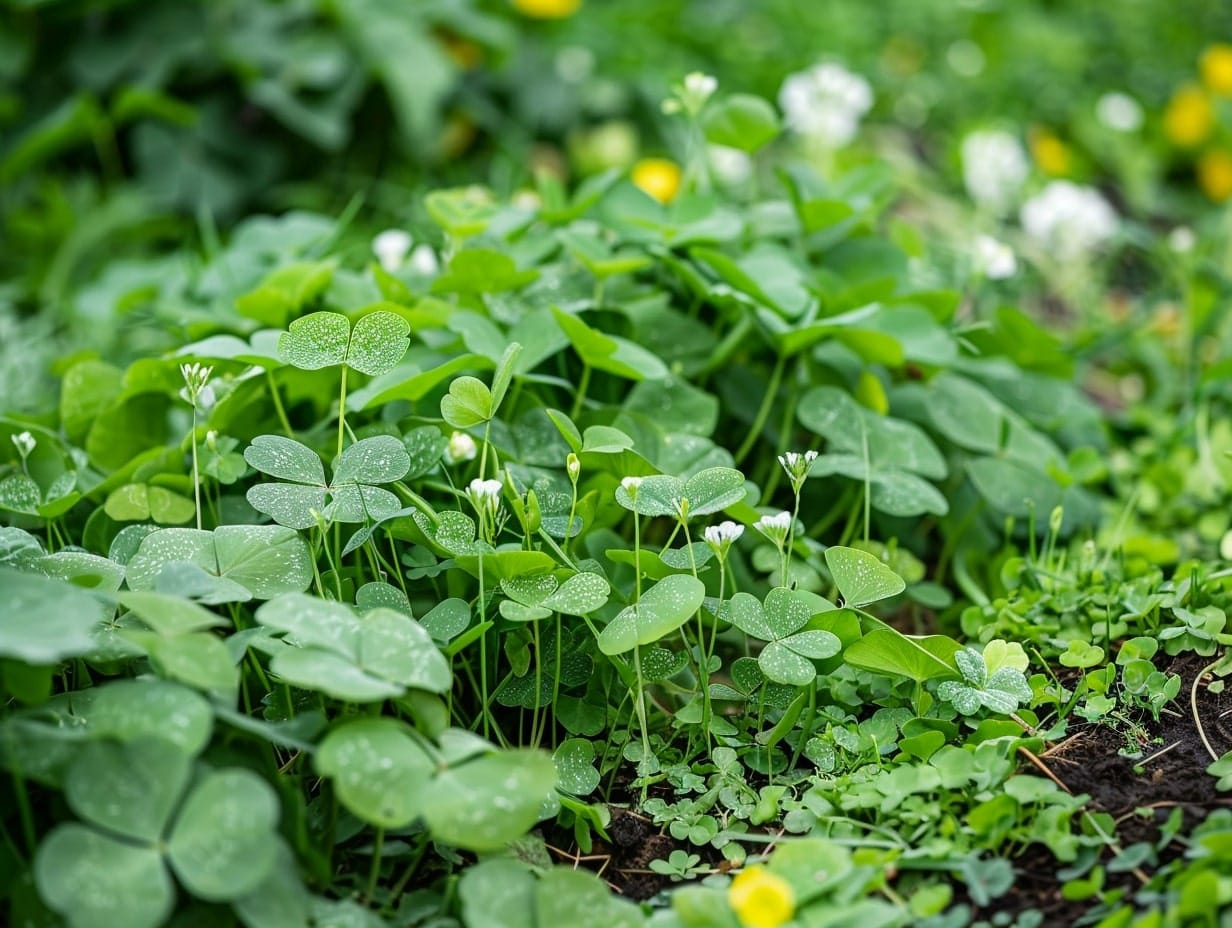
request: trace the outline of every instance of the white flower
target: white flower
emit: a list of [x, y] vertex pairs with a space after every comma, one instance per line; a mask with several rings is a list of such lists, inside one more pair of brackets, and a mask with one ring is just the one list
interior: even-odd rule
[[621, 486], [630, 496], [635, 495], [638, 489], [641, 485], [643, 481], [643, 477], [628, 476], [621, 479]]
[[1132, 97], [1122, 92], [1109, 92], [1100, 97], [1096, 105], [1096, 116], [1105, 127], [1120, 132], [1134, 132], [1143, 126], [1144, 118], [1142, 106]]
[[472, 460], [477, 456], [478, 450], [476, 442], [469, 434], [459, 431], [454, 431], [448, 441], [445, 454], [450, 463], [458, 463]]
[[372, 241], [372, 249], [383, 270], [389, 273], [394, 273], [400, 268], [413, 243], [412, 237], [405, 231], [398, 229], [389, 229], [378, 234]]
[[11, 436], [11, 440], [16, 447], [23, 460], [36, 448], [37, 441], [30, 431], [25, 431]]
[[691, 97], [705, 102], [717, 89], [719, 83], [715, 77], [701, 72], [690, 72], [684, 79], [683, 85], [686, 93]]
[[420, 244], [411, 251], [408, 263], [410, 270], [417, 274], [425, 276], [433, 276], [439, 271], [439, 262], [435, 251], [429, 244]]
[[972, 199], [979, 205], [999, 211], [1006, 210], [1014, 201], [1030, 171], [1029, 163], [1022, 145], [1015, 136], [1001, 130], [980, 130], [966, 135], [961, 144], [961, 159], [964, 185]]
[[788, 128], [825, 146], [835, 148], [846, 145], [855, 137], [861, 119], [873, 104], [873, 90], [864, 78], [835, 63], [822, 63], [811, 68], [788, 76], [781, 87], [778, 98]]
[[704, 531], [704, 539], [713, 546], [718, 547], [731, 544], [742, 536], [745, 530], [745, 526], [729, 520], [716, 525], [708, 526]]
[[799, 494], [802, 486], [818, 456], [818, 452], [814, 450], [809, 450], [803, 453], [795, 452], [788, 452], [777, 457], [779, 462], [791, 482], [794, 493]]
[[491, 479], [484, 480], [476, 478], [469, 483], [468, 491], [473, 498], [486, 501], [499, 499], [503, 486], [501, 480]]
[[581, 464], [577, 454], [571, 452], [567, 455], [566, 462], [566, 470], [571, 482], [576, 483], [581, 471]]
[[791, 512], [782, 511], [772, 516], [763, 516], [752, 526], [774, 544], [781, 546], [791, 529], [792, 517]]
[[542, 199], [536, 191], [529, 189], [520, 189], [513, 194], [511, 202], [514, 207], [530, 212], [536, 212], [542, 208]]
[[186, 385], [179, 393], [180, 397], [195, 407], [207, 409], [213, 406], [216, 400], [214, 389], [208, 383], [214, 367], [201, 365], [197, 363], [180, 365], [181, 373]]
[[1196, 237], [1193, 231], [1189, 227], [1183, 226], [1178, 226], [1171, 231], [1168, 237], [1168, 244], [1170, 249], [1177, 253], [1186, 253], [1192, 250], [1196, 243]]
[[584, 83], [594, 71], [595, 61], [594, 53], [589, 49], [583, 46], [567, 46], [557, 53], [554, 62], [555, 73], [563, 82], [574, 84]]
[[1017, 272], [1017, 261], [1013, 249], [1008, 245], [988, 235], [980, 235], [975, 239], [973, 251], [973, 261], [976, 272], [991, 280], [1000, 280], [1012, 277]]
[[1024, 203], [1020, 215], [1021, 225], [1029, 237], [1042, 247], [1066, 257], [1066, 253], [1085, 253], [1099, 246], [1116, 234], [1119, 225], [1117, 214], [1097, 190], [1062, 180], [1051, 181], [1040, 193]]
[[719, 182], [727, 186], [737, 186], [747, 181], [753, 173], [753, 162], [748, 154], [738, 149], [720, 145], [710, 145], [707, 149], [707, 156], [714, 175]]

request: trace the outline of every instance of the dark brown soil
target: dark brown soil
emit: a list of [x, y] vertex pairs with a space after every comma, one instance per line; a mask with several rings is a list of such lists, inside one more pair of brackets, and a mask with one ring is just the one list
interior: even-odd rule
[[[1134, 733], [1102, 724], [1080, 724], [1069, 738], [1041, 754], [1041, 760], [1071, 793], [1090, 795], [1089, 810], [1109, 813], [1117, 822], [1116, 840], [1121, 849], [1138, 842], [1159, 843], [1162, 826], [1174, 809], [1181, 809], [1184, 821], [1182, 836], [1216, 808], [1230, 803], [1215, 790], [1216, 779], [1205, 772], [1212, 760], [1203, 742], [1189, 702], [1194, 679], [1212, 660], [1187, 653], [1175, 659], [1166, 671], [1182, 675], [1181, 693], [1155, 723], [1148, 714], [1139, 722], [1147, 743], [1135, 745], [1141, 754], [1135, 759], [1118, 753], [1133, 741]], [[1057, 871], [1063, 868], [1045, 848], [1035, 846], [1015, 862], [1018, 879], [1008, 895], [994, 903], [998, 910], [1020, 912], [1035, 909], [1045, 914], [1045, 925], [1072, 925], [1078, 922], [1089, 904], [1062, 899]], [[1209, 693], [1209, 676], [1198, 685], [1197, 704], [1203, 730], [1217, 756], [1232, 748], [1232, 692]], [[1140, 886], [1140, 879], [1132, 872], [1108, 873], [1107, 886], [1123, 887], [1130, 895]], [[1160, 864], [1182, 855], [1183, 849], [1174, 842], [1159, 851]], [[1101, 858], [1105, 864], [1117, 855], [1109, 848]], [[1145, 863], [1140, 871], [1149, 877], [1151, 867]], [[1026, 767], [1027, 771], [1038, 773], [1038, 768]]]

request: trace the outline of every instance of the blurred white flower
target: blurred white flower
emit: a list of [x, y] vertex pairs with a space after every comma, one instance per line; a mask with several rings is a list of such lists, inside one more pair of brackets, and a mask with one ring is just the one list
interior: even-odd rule
[[429, 244], [420, 244], [413, 249], [410, 254], [408, 265], [412, 272], [420, 275], [429, 276], [435, 275], [439, 269], [439, 262], [435, 251]]
[[208, 409], [214, 405], [216, 398], [214, 388], [208, 383], [214, 367], [195, 363], [181, 364], [180, 368], [182, 376], [185, 382], [185, 387], [179, 391], [179, 396], [195, 408]]
[[373, 239], [372, 249], [383, 270], [389, 273], [393, 273], [399, 269], [411, 248], [413, 241], [411, 237], [407, 232], [397, 229], [390, 229], [380, 233]]
[[704, 102], [717, 90], [718, 82], [715, 77], [701, 72], [692, 72], [684, 78], [684, 89], [687, 95]]
[[560, 50], [555, 57], [554, 65], [557, 76], [564, 82], [576, 84], [585, 82], [594, 71], [595, 61], [594, 53], [588, 48], [581, 46], [568, 46]]
[[1120, 132], [1134, 132], [1144, 124], [1144, 114], [1141, 106], [1133, 97], [1121, 92], [1109, 92], [1100, 97], [1096, 105], [1096, 116], [1101, 123], [1108, 128]]
[[1022, 206], [1020, 220], [1025, 233], [1040, 246], [1051, 251], [1064, 253], [1071, 252], [1085, 253], [1101, 245], [1115, 235], [1119, 224], [1117, 214], [1097, 190], [1062, 180], [1054, 180]]
[[1178, 226], [1169, 233], [1168, 240], [1169, 248], [1173, 251], [1179, 253], [1186, 253], [1192, 250], [1196, 244], [1196, 237], [1193, 231], [1189, 227], [1183, 226]]
[[991, 280], [1002, 280], [1013, 276], [1017, 270], [1017, 261], [1013, 249], [1008, 245], [990, 236], [981, 234], [975, 240], [973, 250], [973, 262], [976, 272]]
[[707, 149], [707, 156], [715, 178], [724, 186], [737, 186], [747, 181], [752, 174], [753, 166], [752, 160], [748, 154], [738, 149], [720, 145], [710, 145]]
[[964, 185], [972, 199], [979, 205], [999, 211], [1005, 210], [1013, 203], [1029, 173], [1030, 166], [1023, 146], [1013, 134], [999, 130], [979, 130], [966, 135], [961, 144], [961, 159]]
[[448, 440], [445, 455], [451, 464], [472, 460], [477, 456], [478, 450], [476, 442], [469, 434], [459, 431], [454, 431]]
[[856, 136], [860, 121], [872, 106], [873, 94], [871, 86], [862, 76], [852, 73], [841, 65], [832, 62], [819, 64], [805, 71], [789, 75], [782, 84], [778, 98], [788, 128], [825, 146], [835, 148], [848, 144]]
[[25, 431], [11, 436], [11, 440], [16, 447], [19, 454], [24, 461], [35, 448], [38, 442], [29, 431]]
[[643, 478], [634, 476], [626, 476], [621, 481], [621, 486], [625, 491], [631, 495], [635, 494], [642, 484]]

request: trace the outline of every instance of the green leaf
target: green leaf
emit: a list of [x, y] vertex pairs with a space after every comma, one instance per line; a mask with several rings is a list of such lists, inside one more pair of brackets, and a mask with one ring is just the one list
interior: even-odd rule
[[538, 820], [545, 801], [556, 785], [556, 770], [551, 758], [543, 752], [521, 749], [489, 753], [459, 766], [446, 768], [433, 780], [427, 791], [424, 814], [433, 838], [469, 851], [486, 852], [499, 850], [510, 841], [525, 834]]
[[132, 484], [119, 488], [109, 494], [103, 508], [109, 517], [117, 521], [145, 521], [151, 519], [159, 524], [170, 525], [182, 524], [190, 520], [195, 513], [195, 506], [192, 500], [164, 488], [142, 484]]
[[467, 429], [487, 422], [494, 414], [495, 405], [492, 394], [486, 384], [472, 376], [464, 376], [456, 379], [451, 383], [448, 394], [441, 399], [441, 414], [447, 423], [457, 429]]
[[324, 467], [320, 458], [316, 453], [301, 443], [281, 436], [265, 434], [255, 437], [243, 454], [248, 464], [260, 472], [279, 479], [325, 487], [327, 484]]
[[515, 341], [508, 345], [501, 356], [494, 375], [491, 391], [491, 406], [493, 416], [499, 408], [514, 374], [517, 369], [517, 362], [523, 350], [523, 346]]
[[541, 605], [547, 609], [569, 615], [581, 616], [588, 615], [600, 609], [607, 603], [610, 593], [610, 586], [598, 573], [580, 572], [569, 578], [554, 592], [541, 601]]
[[92, 690], [93, 698], [83, 712], [89, 733], [98, 738], [112, 738], [125, 742], [146, 737], [160, 738], [176, 746], [187, 756], [196, 756], [209, 741], [213, 728], [213, 713], [206, 699], [189, 688], [167, 681], [145, 679], [141, 680], [121, 680], [103, 684]]
[[637, 905], [612, 893], [599, 877], [587, 871], [558, 867], [543, 874], [535, 888], [535, 908], [538, 926], [569, 926], [573, 928], [642, 928], [647, 921]]
[[35, 880], [40, 894], [51, 908], [66, 917], [73, 928], [158, 928], [171, 913], [175, 900], [175, 889], [156, 849], [148, 846], [137, 846], [109, 837], [82, 825], [70, 823], [56, 826], [40, 844], [34, 864]]
[[363, 439], [345, 448], [339, 458], [335, 468], [332, 483], [334, 487], [348, 483], [378, 484], [391, 483], [404, 478], [410, 467], [410, 456], [400, 439], [388, 435], [382, 435]]
[[0, 656], [12, 657], [33, 665], [52, 665], [64, 659], [89, 653], [94, 647], [94, 631], [105, 618], [104, 606], [88, 593], [68, 583], [0, 567], [0, 587], [4, 592], [4, 612], [0, 622]]
[[380, 701], [402, 695], [404, 691], [402, 686], [374, 677], [343, 656], [316, 648], [288, 648], [275, 654], [270, 664], [271, 671], [288, 684], [319, 692], [340, 700], [359, 703]]
[[422, 814], [424, 807], [424, 792], [434, 770], [434, 764], [403, 723], [389, 718], [371, 718], [352, 721], [333, 729], [320, 744], [315, 755], [315, 767], [320, 774], [333, 780], [339, 799], [347, 810], [367, 823], [384, 828], [406, 827]]
[[466, 928], [537, 928], [533, 898], [534, 880], [528, 867], [518, 860], [505, 858], [490, 858], [465, 869], [458, 883], [458, 893], [462, 906], [462, 920]]
[[222, 640], [207, 632], [199, 632], [178, 635], [172, 638], [157, 638], [148, 648], [150, 658], [161, 675], [204, 691], [215, 692], [227, 697], [233, 697], [239, 685], [239, 670]]
[[772, 105], [763, 98], [748, 94], [733, 94], [709, 105], [702, 119], [702, 126], [707, 140], [716, 144], [738, 149], [745, 152], [754, 152], [774, 139], [780, 132], [778, 117]]
[[872, 554], [855, 548], [832, 546], [825, 550], [825, 560], [842, 597], [844, 606], [857, 608], [900, 594], [906, 587], [905, 581]]
[[562, 742], [553, 754], [553, 760], [556, 768], [558, 789], [575, 796], [586, 796], [597, 788], [601, 780], [599, 772], [595, 766], [595, 752], [593, 744], [586, 739], [574, 738]]
[[409, 338], [410, 324], [400, 316], [391, 312], [381, 310], [366, 314], [358, 319], [351, 334], [345, 357], [347, 366], [368, 376], [378, 376], [392, 370], [404, 356], [410, 343]]
[[102, 741], [87, 744], [69, 771], [65, 783], [65, 795], [73, 811], [83, 820], [120, 835], [145, 843], [156, 843], [162, 834], [188, 781], [191, 759], [172, 744], [160, 738], [143, 737], [124, 744]]
[[166, 845], [168, 860], [180, 881], [195, 896], [210, 901], [227, 901], [245, 896], [267, 879], [273, 871], [279, 848], [279, 840], [275, 831], [279, 816], [278, 796], [264, 779], [247, 769], [224, 769], [207, 773], [198, 783], [183, 805]]
[[662, 379], [668, 376], [669, 370], [657, 356], [636, 344], [625, 339], [604, 334], [591, 327], [579, 318], [553, 307], [553, 316], [575, 350], [586, 365], [631, 380]]
[[281, 526], [230, 525], [217, 527], [213, 533], [218, 575], [243, 587], [256, 599], [269, 599], [284, 593], [303, 591], [311, 583], [313, 574], [312, 555], [305, 540], [291, 529]]
[[961, 647], [956, 641], [944, 636], [906, 636], [889, 627], [871, 629], [859, 640], [849, 645], [843, 653], [844, 660], [853, 666], [875, 672], [903, 676], [919, 682], [940, 677], [947, 677], [957, 673], [952, 657]]
[[162, 635], [169, 636], [231, 625], [229, 621], [192, 602], [176, 596], [152, 592], [125, 592], [116, 597], [120, 603], [139, 617], [143, 622]]
[[280, 335], [278, 342], [278, 354], [281, 361], [303, 370], [316, 370], [345, 363], [350, 339], [350, 322], [346, 316], [331, 312], [315, 312], [290, 322], [289, 331]]
[[679, 628], [701, 605], [705, 596], [705, 585], [690, 575], [678, 574], [666, 577], [645, 592], [638, 603], [625, 608], [603, 629], [598, 640], [599, 648], [604, 654], [613, 655], [624, 653], [639, 645], [654, 643]]
[[367, 613], [360, 621], [358, 664], [364, 670], [381, 678], [409, 687], [440, 693], [447, 692], [453, 684], [448, 662], [437, 648], [428, 632], [418, 623], [404, 614], [387, 608], [377, 608]]

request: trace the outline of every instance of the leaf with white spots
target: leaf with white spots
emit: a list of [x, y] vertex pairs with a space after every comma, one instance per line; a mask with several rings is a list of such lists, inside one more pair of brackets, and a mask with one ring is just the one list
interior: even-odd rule
[[157, 849], [146, 846], [137, 846], [105, 835], [77, 823], [58, 825], [42, 840], [34, 864], [34, 877], [40, 894], [51, 908], [65, 917], [73, 928], [158, 928], [170, 914], [175, 901], [175, 888]]
[[41, 571], [51, 577], [71, 582], [76, 586], [113, 593], [120, 588], [124, 577], [124, 567], [107, 558], [81, 551], [64, 550], [39, 558], [36, 563]]
[[91, 691], [93, 695], [86, 707], [78, 712], [85, 717], [87, 730], [94, 737], [128, 741], [146, 736], [156, 736], [172, 743], [189, 756], [197, 755], [208, 742], [213, 728], [213, 713], [206, 699], [189, 688], [168, 681], [150, 680], [121, 680], [103, 684]]
[[832, 546], [825, 550], [825, 560], [842, 597], [844, 606], [858, 608], [897, 595], [905, 589], [906, 585], [902, 578], [871, 553], [850, 547]]
[[405, 479], [411, 480], [425, 475], [439, 466], [449, 445], [448, 440], [436, 426], [422, 426], [411, 430], [403, 436], [402, 442], [410, 458], [410, 467]]
[[287, 633], [288, 637], [301, 647], [318, 646], [353, 659], [358, 659], [360, 622], [349, 607], [305, 594], [291, 593], [272, 599], [257, 610], [256, 619], [261, 625]]
[[24, 474], [15, 474], [0, 480], [0, 510], [7, 510], [33, 516], [38, 514], [38, 509], [43, 501], [41, 491], [37, 483]]
[[462, 919], [466, 928], [538, 928], [535, 916], [533, 893], [535, 881], [529, 868], [519, 860], [504, 858], [490, 858], [467, 868], [458, 883], [458, 893], [462, 907]]
[[817, 674], [816, 668], [809, 659], [793, 650], [783, 641], [770, 641], [758, 656], [758, 663], [767, 678], [774, 682], [794, 686], [804, 686], [812, 682]]
[[446, 510], [438, 513], [439, 521], [435, 523], [422, 512], [416, 511], [413, 516], [414, 521], [427, 538], [452, 555], [463, 555], [472, 553], [475, 547], [476, 529], [475, 522], [463, 513], [455, 510]]
[[389, 681], [409, 687], [440, 693], [448, 692], [453, 682], [448, 662], [438, 649], [427, 631], [417, 622], [401, 613], [379, 607], [360, 619], [359, 666], [369, 673]]
[[425, 799], [424, 814], [432, 836], [439, 841], [467, 850], [482, 852], [496, 851], [527, 832], [539, 819], [545, 798], [551, 794], [556, 784], [556, 770], [552, 759], [542, 751], [510, 750], [490, 753], [456, 767], [445, 768], [429, 785]]
[[344, 484], [331, 489], [331, 503], [323, 510], [327, 521], [350, 523], [366, 522], [370, 520], [377, 521], [393, 516], [400, 511], [401, 503], [398, 497], [389, 491], [379, 487], [362, 484]]
[[308, 690], [317, 691], [340, 700], [358, 703], [377, 702], [400, 696], [405, 692], [402, 686], [375, 677], [342, 656], [316, 648], [288, 648], [275, 654], [270, 663], [270, 670], [284, 682]]
[[595, 751], [591, 741], [579, 738], [573, 738], [563, 742], [558, 746], [553, 755], [559, 789], [574, 796], [584, 796], [590, 794], [600, 783], [600, 775], [595, 766]]
[[360, 440], [344, 449], [337, 462], [332, 482], [334, 486], [353, 483], [374, 484], [390, 483], [402, 479], [408, 471], [411, 463], [410, 456], [400, 439], [387, 435], [380, 435]]
[[206, 631], [156, 639], [148, 649], [150, 660], [161, 676], [186, 684], [198, 689], [233, 698], [239, 686], [239, 670], [221, 639]]
[[686, 495], [684, 481], [676, 477], [667, 475], [654, 475], [643, 478], [634, 495], [630, 493], [623, 484], [616, 488], [615, 497], [618, 504], [641, 515], [651, 517], [662, 516], [675, 517], [677, 512], [675, 503]]
[[289, 331], [279, 335], [277, 348], [279, 359], [286, 363], [303, 370], [315, 370], [343, 364], [346, 360], [351, 333], [350, 322], [346, 316], [331, 312], [315, 312], [290, 322]]
[[211, 574], [217, 574], [217, 563], [212, 532], [193, 529], [169, 528], [155, 531], [145, 536], [127, 565], [126, 578], [129, 588], [136, 591], [149, 591], [155, 589], [155, 581], [164, 564], [171, 563], [192, 563]]
[[409, 825], [423, 812], [425, 790], [434, 770], [434, 764], [403, 723], [389, 718], [369, 718], [346, 723], [330, 732], [317, 748], [314, 765], [320, 774], [333, 780], [339, 800], [347, 810], [369, 824], [385, 828], [400, 828]]
[[412, 608], [406, 593], [401, 589], [391, 584], [379, 581], [371, 581], [358, 589], [356, 593], [356, 606], [360, 611], [365, 613], [378, 608], [386, 608], [393, 609], [409, 617], [413, 617]]
[[316, 513], [324, 513], [326, 509], [326, 492], [324, 488], [300, 484], [280, 483], [260, 483], [247, 490], [246, 499], [254, 509], [271, 517], [280, 525], [297, 530], [312, 528], [318, 524]]
[[307, 588], [312, 579], [312, 556], [305, 540], [289, 528], [277, 526], [230, 525], [218, 527], [213, 531], [219, 576], [237, 583], [258, 599], [266, 599], [288, 592], [298, 592]]
[[745, 497], [744, 476], [740, 471], [725, 467], [710, 467], [699, 472], [687, 480], [684, 489], [684, 496], [689, 500], [689, 516], [693, 517], [715, 513], [742, 501]]
[[392, 370], [404, 356], [409, 346], [409, 335], [411, 328], [408, 322], [397, 314], [386, 311], [376, 311], [361, 317], [355, 324], [346, 353], [346, 364], [354, 370], [373, 376], [378, 376]]
[[279, 800], [272, 787], [258, 775], [246, 769], [233, 768], [214, 771], [203, 777], [184, 803], [166, 845], [168, 860], [180, 881], [194, 896], [210, 901], [226, 901], [246, 895], [267, 879], [273, 871], [280, 843], [275, 830], [279, 816]]
[[501, 590], [511, 599], [525, 606], [537, 606], [541, 604], [558, 589], [559, 583], [553, 575], [546, 574], [524, 575], [505, 578], [500, 581]]
[[65, 783], [65, 796], [74, 812], [82, 819], [101, 828], [141, 842], [156, 843], [163, 833], [189, 777], [191, 759], [175, 746], [160, 737], [142, 737], [123, 744], [107, 741], [96, 741], [86, 745], [69, 771]]
[[697, 578], [683, 574], [667, 576], [644, 593], [639, 602], [622, 610], [601, 632], [598, 641], [600, 650], [607, 655], [621, 654], [641, 644], [651, 644], [674, 632], [688, 620], [702, 604], [705, 596], [705, 586]]
[[566, 580], [554, 592], [540, 603], [546, 609], [569, 615], [582, 616], [591, 614], [601, 608], [607, 603], [610, 593], [610, 587], [606, 580], [598, 574], [589, 572], [579, 572]]
[[244, 457], [248, 464], [261, 473], [281, 479], [324, 487], [326, 483], [324, 466], [319, 456], [313, 450], [298, 442], [281, 436], [265, 434], [256, 437], [244, 452]]
[[654, 647], [645, 650], [640, 656], [643, 677], [646, 682], [655, 682], [668, 679], [683, 670], [688, 662], [688, 656], [683, 652], [674, 652], [664, 648]]
[[420, 619], [420, 623], [436, 641], [446, 643], [459, 635], [469, 627], [471, 616], [471, 609], [468, 603], [462, 599], [453, 598], [442, 601], [434, 607]]
[[94, 648], [94, 633], [104, 619], [106, 610], [101, 602], [79, 588], [65, 582], [0, 567], [0, 588], [3, 592], [3, 610], [0, 614], [0, 656], [11, 657], [35, 666], [53, 665], [65, 658], [89, 653]]

